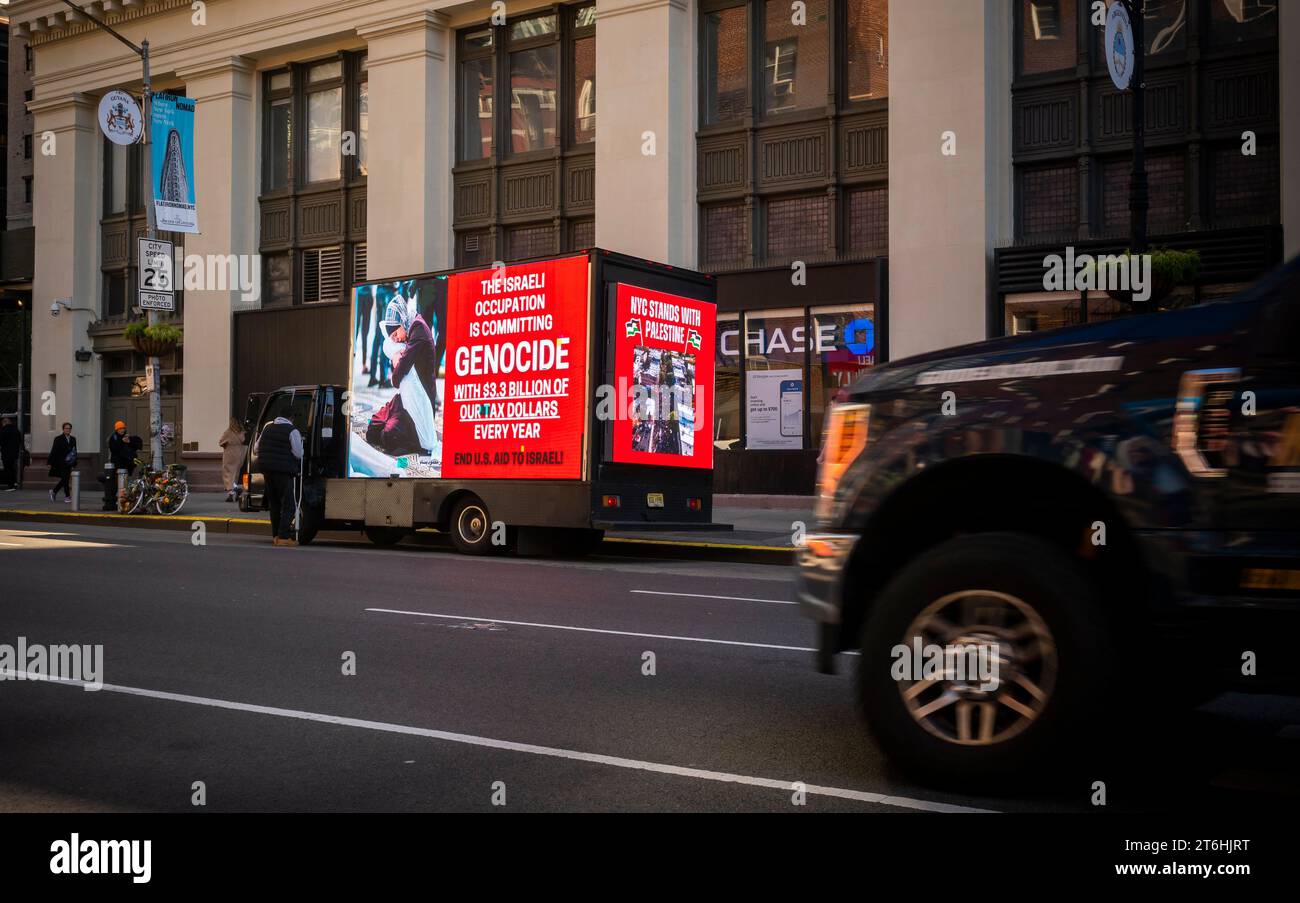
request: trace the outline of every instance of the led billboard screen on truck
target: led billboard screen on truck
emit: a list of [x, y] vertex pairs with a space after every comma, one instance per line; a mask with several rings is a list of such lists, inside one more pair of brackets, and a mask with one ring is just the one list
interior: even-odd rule
[[357, 286], [354, 295], [350, 389], [349, 476], [512, 479], [581, 479], [587, 415], [589, 261], [584, 255], [450, 275]]

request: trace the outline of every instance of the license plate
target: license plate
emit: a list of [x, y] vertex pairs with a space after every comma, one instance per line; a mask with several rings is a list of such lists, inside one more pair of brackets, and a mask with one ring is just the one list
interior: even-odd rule
[[647, 507], [652, 508], [664, 508], [664, 497], [663, 493], [647, 493]]

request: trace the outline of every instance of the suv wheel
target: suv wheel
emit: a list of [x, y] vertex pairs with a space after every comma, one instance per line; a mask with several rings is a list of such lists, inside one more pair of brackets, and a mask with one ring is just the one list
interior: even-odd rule
[[881, 593], [864, 625], [859, 682], [860, 701], [870, 729], [893, 762], [927, 780], [976, 790], [1022, 782], [1048, 765], [1064, 765], [1065, 755], [1085, 752], [1084, 739], [1104, 734], [1096, 720], [1111, 680], [1102, 607], [1086, 574], [1074, 559], [1036, 536], [1001, 533], [958, 537], [926, 552], [903, 568]]

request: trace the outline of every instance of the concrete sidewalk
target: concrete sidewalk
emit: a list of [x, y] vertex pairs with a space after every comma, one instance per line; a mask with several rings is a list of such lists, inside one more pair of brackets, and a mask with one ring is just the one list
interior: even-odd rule
[[[0, 492], [0, 520], [94, 519], [126, 526], [165, 528], [172, 522], [179, 528], [200, 520], [227, 532], [256, 532], [270, 521], [266, 512], [241, 512], [236, 504], [225, 502], [223, 493], [191, 492], [181, 513], [168, 518], [144, 515], [120, 515], [101, 511], [103, 495], [99, 485], [82, 484], [79, 511], [75, 512], [61, 497], [52, 502], [44, 489]], [[699, 550], [724, 550], [754, 549], [787, 552], [793, 550], [793, 537], [797, 523], [812, 524], [811, 498], [803, 508], [788, 503], [778, 508], [756, 508], [743, 503], [714, 506], [714, 523], [733, 525], [734, 530], [699, 532], [638, 531], [634, 529], [621, 529], [607, 533], [607, 544], [633, 543], [642, 546], [690, 547]], [[725, 496], [727, 502], [738, 500], [737, 496]]]

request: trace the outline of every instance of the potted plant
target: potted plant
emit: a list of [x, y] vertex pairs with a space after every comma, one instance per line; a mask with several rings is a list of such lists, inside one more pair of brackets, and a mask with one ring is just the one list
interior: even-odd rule
[[172, 352], [181, 341], [183, 332], [179, 327], [163, 324], [150, 326], [140, 322], [133, 322], [124, 329], [124, 337], [138, 351], [149, 356], [164, 356]]
[[[1142, 301], [1134, 301], [1132, 291], [1107, 291], [1108, 296], [1135, 310], [1152, 311], [1179, 286], [1193, 283], [1199, 274], [1201, 263], [1199, 250], [1181, 251], [1165, 248], [1154, 248], [1148, 252], [1151, 259], [1150, 296]], [[1131, 252], [1126, 250], [1121, 256], [1126, 264]]]

